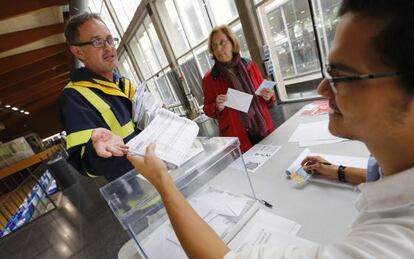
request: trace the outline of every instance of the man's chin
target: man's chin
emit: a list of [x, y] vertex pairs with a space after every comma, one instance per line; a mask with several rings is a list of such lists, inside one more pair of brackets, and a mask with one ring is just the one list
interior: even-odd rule
[[357, 139], [354, 135], [349, 132], [342, 126], [338, 125], [338, 123], [334, 123], [334, 122], [330, 120], [329, 123], [329, 130], [331, 134], [337, 137], [344, 138], [352, 140], [357, 140]]

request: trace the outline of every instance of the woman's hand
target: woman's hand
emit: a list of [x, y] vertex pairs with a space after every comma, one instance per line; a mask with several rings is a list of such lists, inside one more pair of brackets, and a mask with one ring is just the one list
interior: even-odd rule
[[131, 163], [137, 170], [139, 172], [150, 182], [151, 182], [158, 191], [162, 188], [163, 184], [171, 180], [170, 176], [168, 175], [168, 171], [166, 166], [164, 162], [158, 158], [155, 154], [155, 144], [151, 144], [146, 148], [146, 152], [144, 157], [128, 154], [127, 157]]
[[98, 156], [105, 158], [111, 157], [113, 156], [120, 157], [126, 154], [128, 150], [128, 146], [124, 144], [123, 139], [119, 136], [107, 129], [103, 128], [97, 128], [92, 131], [91, 138], [92, 144]]
[[309, 171], [320, 174], [330, 179], [337, 179], [338, 166], [337, 165], [333, 165], [326, 160], [319, 156], [308, 156], [301, 162], [301, 166], [302, 165], [304, 170]]
[[260, 92], [260, 94], [262, 97], [266, 102], [270, 100], [275, 94], [275, 93], [273, 89], [262, 89]]
[[227, 99], [227, 96], [225, 95], [218, 95], [216, 98], [216, 106], [218, 111], [220, 112], [225, 108], [224, 103]]

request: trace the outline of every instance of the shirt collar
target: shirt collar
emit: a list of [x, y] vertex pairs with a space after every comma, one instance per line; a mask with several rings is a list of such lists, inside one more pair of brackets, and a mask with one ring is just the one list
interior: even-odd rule
[[119, 74], [115, 73], [113, 73], [113, 79], [114, 81], [112, 82], [104, 77], [97, 74], [85, 67], [82, 67], [77, 69], [71, 73], [70, 78], [72, 82], [83, 81], [93, 81], [93, 79], [97, 79], [102, 81], [106, 81], [112, 83], [116, 83], [121, 77]]
[[403, 207], [414, 204], [414, 167], [390, 176], [386, 176], [377, 181], [373, 182], [360, 184], [358, 187], [361, 192], [360, 197], [356, 204], [356, 208], [361, 211], [377, 211], [390, 210]]

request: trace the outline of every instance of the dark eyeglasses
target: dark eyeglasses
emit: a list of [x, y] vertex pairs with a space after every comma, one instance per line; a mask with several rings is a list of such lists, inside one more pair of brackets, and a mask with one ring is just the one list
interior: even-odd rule
[[119, 43], [119, 38], [108, 38], [106, 39], [93, 39], [92, 41], [84, 42], [76, 42], [71, 44], [71, 45], [78, 46], [92, 45], [93, 47], [98, 48], [104, 47], [106, 41], [109, 45], [114, 46]]
[[414, 72], [403, 72], [395, 71], [378, 73], [368, 74], [357, 75], [347, 76], [338, 76], [340, 77], [331, 76], [332, 70], [332, 69], [328, 64], [323, 71], [324, 76], [325, 78], [329, 83], [331, 88], [334, 93], [337, 93], [337, 84], [341, 82], [346, 82], [364, 80], [368, 80], [380, 78], [391, 77], [397, 77], [408, 74], [412, 74]]

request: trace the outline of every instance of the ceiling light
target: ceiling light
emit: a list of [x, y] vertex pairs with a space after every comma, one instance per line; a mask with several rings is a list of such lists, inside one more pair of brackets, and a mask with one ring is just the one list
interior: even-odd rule
[[21, 114], [22, 113], [26, 112], [24, 110], [20, 110]]
[[12, 110], [16, 111], [20, 110], [16, 107], [12, 107]]
[[30, 113], [26, 111], [25, 110], [24, 114], [29, 115]]
[[10, 105], [5, 105], [6, 108], [10, 108], [12, 106]]

